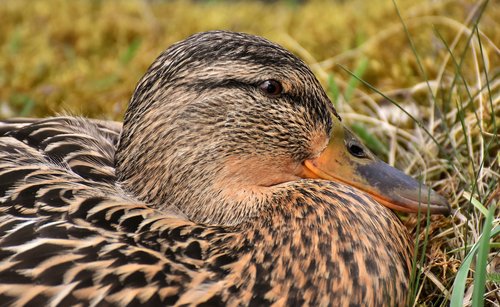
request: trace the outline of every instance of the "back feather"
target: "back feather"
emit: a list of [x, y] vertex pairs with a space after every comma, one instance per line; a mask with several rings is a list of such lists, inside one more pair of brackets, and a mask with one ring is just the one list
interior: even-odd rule
[[[111, 304], [128, 305], [150, 305], [173, 304], [188, 289], [196, 289], [191, 280], [196, 271], [197, 285], [220, 274], [202, 268], [211, 264], [207, 257], [213, 256], [213, 261], [225, 256], [222, 240], [227, 233], [221, 228], [201, 227], [187, 220], [178, 212], [159, 212], [128, 196], [115, 182], [113, 157], [121, 126], [77, 118], [66, 117], [53, 119], [4, 122], [0, 124], [0, 253], [0, 303], [14, 306], [35, 305], [67, 306], [85, 302], [91, 305]], [[218, 255], [210, 255], [210, 244], [218, 244]]]

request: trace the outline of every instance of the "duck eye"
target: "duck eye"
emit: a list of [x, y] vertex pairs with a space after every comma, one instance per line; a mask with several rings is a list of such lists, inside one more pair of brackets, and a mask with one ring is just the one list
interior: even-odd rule
[[279, 96], [282, 93], [283, 89], [281, 83], [275, 80], [267, 80], [262, 82], [259, 86], [259, 87], [263, 92], [265, 94], [268, 96], [275, 97]]
[[360, 158], [367, 157], [363, 148], [357, 144], [353, 143], [349, 144], [348, 145], [348, 151], [354, 156]]

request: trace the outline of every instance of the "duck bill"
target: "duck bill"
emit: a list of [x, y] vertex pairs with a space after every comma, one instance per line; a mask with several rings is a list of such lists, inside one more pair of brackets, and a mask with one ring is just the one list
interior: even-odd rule
[[[381, 161], [368, 151], [350, 131], [342, 127], [342, 129], [337, 128], [334, 132], [327, 147], [319, 157], [305, 162], [306, 178], [315, 178], [341, 182], [359, 189], [367, 193], [380, 203], [385, 206], [398, 211], [407, 212], [421, 212], [426, 213], [428, 209], [431, 214], [443, 214], [447, 216], [450, 212], [450, 208], [445, 198], [441, 196], [431, 189], [397, 169]], [[353, 141], [358, 148], [358, 155], [360, 147], [367, 153], [363, 158], [353, 156], [348, 149]], [[343, 138], [338, 136], [343, 134]]]

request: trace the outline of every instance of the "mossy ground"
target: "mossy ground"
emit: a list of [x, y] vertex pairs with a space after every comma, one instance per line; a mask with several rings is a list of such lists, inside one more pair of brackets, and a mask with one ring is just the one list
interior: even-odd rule
[[[3, 0], [0, 4], [0, 117], [26, 116], [39, 117], [63, 112], [106, 119], [120, 120], [136, 82], [159, 53], [169, 45], [193, 33], [213, 29], [223, 29], [258, 34], [277, 42], [297, 54], [309, 64], [334, 100], [343, 117], [383, 159], [430, 184], [449, 199], [455, 211], [451, 217], [432, 217], [430, 225], [414, 216], [401, 217], [419, 241], [418, 281], [415, 285], [416, 304], [432, 306], [448, 305], [457, 272], [473, 244], [480, 239], [486, 214], [483, 208], [494, 206], [493, 228], [499, 225], [500, 162], [498, 130], [500, 125], [499, 33], [500, 6], [492, 1], [445, 1], [399, 0], [396, 7], [391, 0], [315, 1], [277, 1], [272, 3], [241, 1], [120, 1], [116, 0], [62, 1]], [[494, 237], [490, 244], [487, 258], [485, 305], [499, 305], [500, 295], [500, 242]], [[465, 280], [465, 302], [471, 305], [472, 285], [477, 276], [474, 261]], [[352, 77], [343, 67], [356, 72], [369, 86]], [[399, 109], [391, 100], [407, 111], [413, 119]], [[374, 92], [371, 86], [386, 96]]]

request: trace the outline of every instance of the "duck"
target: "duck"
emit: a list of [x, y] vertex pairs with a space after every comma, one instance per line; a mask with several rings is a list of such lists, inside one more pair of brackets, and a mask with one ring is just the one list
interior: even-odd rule
[[447, 215], [450, 208], [445, 198], [402, 172], [382, 162], [344, 125], [318, 80], [303, 61], [279, 45], [255, 35], [225, 31], [210, 31], [195, 34], [171, 46], [159, 55], [136, 86], [122, 123], [71, 116], [59, 116], [41, 119], [28, 118], [3, 120], [0, 125], [0, 305], [21, 306], [403, 306], [408, 302], [413, 241], [393, 210]]

